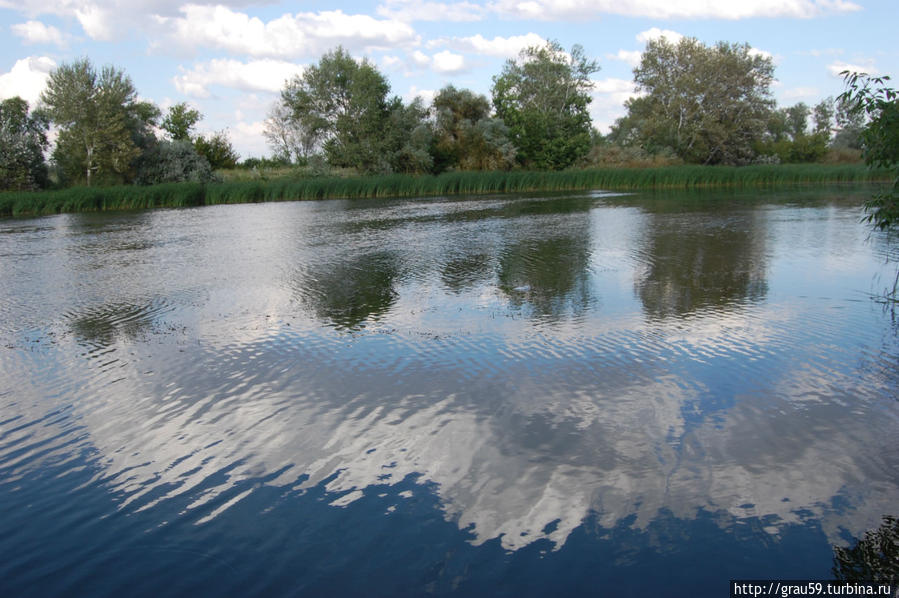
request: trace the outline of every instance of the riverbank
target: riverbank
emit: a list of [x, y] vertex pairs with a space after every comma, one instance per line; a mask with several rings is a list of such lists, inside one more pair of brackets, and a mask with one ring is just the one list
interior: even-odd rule
[[861, 164], [835, 165], [808, 164], [804, 165], [762, 165], [739, 167], [707, 166], [678, 166], [654, 168], [578, 170], [555, 172], [501, 171], [491, 172], [458, 172], [417, 176], [396, 174], [375, 176], [288, 178], [266, 180], [204, 184], [194, 183], [170, 183], [143, 187], [127, 186], [96, 188], [78, 187], [55, 191], [9, 193], [0, 194], [0, 217], [21, 217], [60, 213], [165, 207], [179, 207], [252, 202], [391, 197], [415, 197], [513, 192], [555, 191], [600, 189], [630, 191], [637, 190], [766, 187], [785, 185], [888, 181], [890, 177], [888, 171], [873, 171]]

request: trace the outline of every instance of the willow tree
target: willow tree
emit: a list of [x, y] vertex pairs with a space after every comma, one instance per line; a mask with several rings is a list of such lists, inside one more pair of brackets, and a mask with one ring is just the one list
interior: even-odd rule
[[518, 151], [518, 160], [527, 166], [543, 169], [561, 169], [569, 166], [588, 153], [591, 140], [591, 120], [587, 108], [592, 99], [589, 93], [593, 86], [590, 76], [599, 70], [598, 63], [587, 58], [582, 47], [576, 44], [567, 54], [558, 42], [552, 41], [543, 46], [530, 47], [521, 51], [517, 60], [508, 60], [501, 73], [493, 79], [493, 103], [496, 114], [509, 128], [511, 139]]
[[683, 38], [676, 45], [663, 37], [649, 42], [634, 73], [636, 88], [644, 95], [627, 101], [628, 115], [616, 125], [619, 135], [653, 153], [668, 149], [687, 162], [710, 164], [739, 164], [749, 162], [754, 156], [753, 147], [763, 138], [774, 103], [771, 94], [774, 67], [772, 59], [754, 51], [746, 44], [718, 43], [710, 48], [694, 38]]

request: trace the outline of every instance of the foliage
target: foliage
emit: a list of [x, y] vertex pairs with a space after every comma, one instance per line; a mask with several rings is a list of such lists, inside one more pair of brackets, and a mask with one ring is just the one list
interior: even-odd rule
[[330, 165], [340, 167], [354, 167], [363, 172], [380, 172], [387, 168], [385, 131], [389, 118], [387, 95], [390, 89], [386, 78], [368, 61], [357, 62], [341, 46], [321, 57], [318, 64], [309, 66], [302, 74], [293, 78], [282, 91], [282, 102], [292, 110], [292, 117], [315, 141], [315, 145], [323, 148]]
[[202, 136], [197, 137], [194, 142], [194, 146], [198, 154], [206, 159], [213, 170], [232, 168], [236, 167], [240, 156], [235, 152], [225, 131], [214, 132], [209, 138]]
[[871, 77], [865, 74], [854, 73], [842, 72], [847, 90], [838, 98], [849, 106], [850, 113], [863, 114], [870, 120], [860, 134], [865, 162], [871, 167], [890, 169], [895, 177], [892, 187], [885, 192], [876, 195], [865, 205], [868, 212], [867, 220], [880, 229], [890, 229], [899, 223], [899, 95], [895, 89], [886, 86], [890, 77]]
[[449, 169], [474, 170], [485, 170], [508, 169], [514, 165], [515, 149], [511, 142], [508, 129], [501, 120], [490, 116], [490, 104], [485, 96], [476, 94], [469, 90], [460, 90], [449, 84], [436, 94], [431, 105], [434, 118], [434, 171], [439, 172]]
[[186, 103], [182, 102], [171, 106], [161, 123], [161, 128], [167, 132], [170, 140], [175, 141], [192, 141], [192, 130], [202, 118], [200, 112], [192, 108]]
[[135, 181], [137, 184], [144, 185], [179, 182], [207, 182], [215, 180], [210, 164], [207, 159], [200, 155], [190, 141], [162, 141], [143, 154]]
[[834, 547], [834, 561], [833, 574], [837, 580], [848, 582], [870, 581], [894, 584], [899, 583], [899, 517], [885, 516], [880, 527], [866, 532], [863, 538], [850, 548]]
[[751, 52], [748, 44], [732, 44], [721, 42], [709, 48], [694, 38], [684, 38], [674, 45], [664, 37], [648, 42], [640, 64], [634, 71], [634, 80], [639, 91], [646, 94], [626, 102], [628, 114], [617, 122], [612, 137], [624, 144], [636, 144], [651, 154], [667, 147], [686, 162], [706, 164], [746, 164], [751, 162], [755, 153], [753, 148], [763, 137], [773, 104], [770, 88], [773, 80], [773, 59]]
[[136, 91], [130, 78], [117, 68], [107, 65], [98, 73], [87, 58], [68, 64], [63, 64], [51, 73], [41, 100], [53, 122], [60, 127], [54, 158], [68, 176], [75, 180], [84, 180], [89, 187], [96, 173], [110, 181], [128, 180], [132, 173], [132, 164], [142, 151], [138, 145], [150, 135], [150, 127], [158, 112], [152, 105], [138, 102]]
[[430, 151], [433, 143], [433, 131], [426, 119], [428, 112], [418, 97], [408, 105], [404, 105], [400, 99], [396, 97], [391, 100], [388, 120], [385, 130], [385, 157], [388, 162], [386, 166], [380, 166], [377, 170], [381, 172], [394, 172], [414, 174], [428, 173], [432, 171], [434, 161]]
[[31, 190], [45, 187], [47, 180], [47, 169], [44, 160], [44, 153], [48, 147], [47, 131], [49, 123], [46, 115], [40, 112], [30, 113], [28, 103], [20, 97], [14, 97], [0, 102], [0, 190]]
[[558, 42], [552, 41], [541, 47], [529, 47], [522, 51], [517, 60], [508, 60], [501, 73], [493, 79], [493, 104], [497, 116], [507, 125], [520, 162], [528, 167], [542, 169], [562, 169], [572, 165], [589, 152], [590, 144], [591, 122], [587, 107], [591, 100], [589, 92], [592, 87], [590, 76], [599, 70], [597, 62], [587, 59], [581, 46], [575, 45], [568, 54]]

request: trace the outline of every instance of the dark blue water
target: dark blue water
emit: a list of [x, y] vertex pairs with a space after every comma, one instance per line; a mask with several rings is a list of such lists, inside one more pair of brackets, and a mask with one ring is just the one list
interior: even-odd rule
[[864, 193], [833, 189], [790, 193], [518, 197], [266, 204], [0, 221], [0, 596], [318, 595], [727, 595], [729, 578], [830, 578], [833, 545], [845, 545], [899, 510], [899, 330], [893, 312], [876, 298], [895, 277], [895, 243], [859, 222]]

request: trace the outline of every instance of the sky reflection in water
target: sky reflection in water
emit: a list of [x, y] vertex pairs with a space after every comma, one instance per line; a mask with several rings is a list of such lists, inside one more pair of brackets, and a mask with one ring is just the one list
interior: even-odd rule
[[[899, 343], [888, 313], [866, 296], [889, 278], [891, 244], [859, 223], [860, 197], [839, 190], [786, 195], [606, 195], [267, 204], [121, 214], [79, 215], [0, 223], [0, 365], [7, 388], [0, 393], [0, 536], [3, 555], [17, 554], [0, 572], [12, 589], [45, 582], [54, 570], [56, 589], [115, 594], [130, 573], [151, 581], [156, 572], [186, 567], [174, 589], [185, 594], [235, 576], [256, 581], [227, 586], [251, 593], [309, 593], [380, 588], [382, 593], [539, 591], [554, 588], [565, 570], [570, 591], [605, 585], [641, 594], [655, 588], [640, 577], [654, 568], [684, 593], [718, 587], [730, 577], [829, 575], [829, 545], [859, 535], [899, 505], [899, 447], [895, 444]], [[720, 572], [696, 569], [711, 554], [726, 554], [735, 562]], [[305, 573], [285, 574], [302, 559]]]

